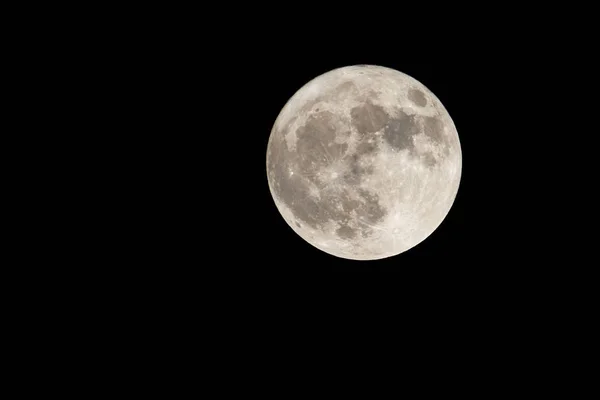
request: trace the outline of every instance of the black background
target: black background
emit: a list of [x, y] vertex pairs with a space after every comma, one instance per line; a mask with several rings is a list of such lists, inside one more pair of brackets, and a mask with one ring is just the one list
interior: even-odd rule
[[[124, 349], [115, 360], [138, 349], [141, 361], [153, 366], [161, 353], [180, 354], [193, 363], [205, 363], [209, 352], [218, 355], [208, 369], [219, 374], [236, 368], [253, 378], [255, 370], [267, 377], [260, 365], [266, 361], [280, 374], [289, 376], [286, 361], [319, 367], [333, 348], [349, 364], [363, 353], [386, 355], [412, 348], [422, 355], [438, 355], [457, 366], [464, 361], [489, 376], [486, 361], [528, 366], [527, 358], [553, 359], [554, 339], [548, 348], [543, 339], [563, 323], [554, 321], [558, 312], [574, 313], [563, 301], [570, 284], [564, 280], [565, 272], [575, 261], [574, 253], [562, 261], [556, 250], [574, 233], [559, 226], [567, 186], [578, 188], [564, 173], [562, 155], [574, 148], [566, 136], [573, 131], [556, 128], [563, 121], [571, 122], [569, 96], [557, 96], [554, 88], [568, 86], [554, 67], [570, 57], [556, 40], [530, 22], [544, 16], [525, 17], [521, 29], [517, 29], [522, 11], [514, 9], [514, 18], [496, 18], [498, 8], [466, 10], [461, 19], [437, 10], [443, 24], [428, 12], [410, 12], [403, 3], [398, 10], [373, 4], [345, 5], [326, 16], [320, 7], [296, 4], [260, 10], [227, 4], [224, 12], [201, 8], [171, 10], [147, 4], [127, 14], [116, 11], [94, 28], [99, 40], [68, 49], [74, 60], [57, 64], [79, 90], [69, 94], [79, 106], [63, 110], [69, 118], [79, 112], [74, 153], [90, 160], [99, 174], [93, 175], [83, 168], [72, 197], [57, 197], [69, 210], [84, 204], [70, 233], [77, 238], [59, 243], [67, 254], [54, 258], [42, 253], [45, 274], [67, 287], [39, 280], [52, 294], [35, 305], [48, 306], [52, 321], [40, 330], [53, 331], [58, 313], [76, 305], [82, 310], [67, 318], [76, 324], [76, 336], [88, 329], [80, 320], [90, 318], [89, 330], [103, 336], [91, 344], [102, 352], [115, 339]], [[395, 257], [374, 261], [349, 261], [319, 251], [296, 235], [279, 214], [268, 189], [265, 152], [271, 129], [284, 104], [303, 84], [332, 69], [355, 64], [372, 64], [397, 69], [419, 80], [443, 102], [458, 130], [463, 158], [461, 182], [455, 202], [441, 226], [421, 244]], [[58, 222], [47, 227], [50, 237], [63, 225], [61, 212], [51, 209]], [[545, 317], [554, 322], [537, 333], [527, 328]], [[46, 300], [62, 295], [65, 306], [55, 307]], [[64, 257], [74, 261], [75, 268], [64, 270]], [[61, 94], [62, 80], [50, 76]], [[80, 162], [66, 165], [68, 170], [80, 170]], [[82, 183], [91, 183], [89, 192], [82, 191]], [[83, 300], [92, 297], [97, 309]], [[78, 31], [66, 31], [68, 37], [78, 36]], [[544, 357], [531, 354], [536, 346]], [[58, 56], [40, 61], [45, 66]], [[80, 49], [91, 49], [85, 59]], [[550, 208], [548, 199], [560, 200]], [[550, 152], [548, 143], [560, 145]], [[41, 252], [32, 246], [26, 253]], [[476, 357], [464, 357], [469, 349]]]
[[[35, 309], [47, 307], [49, 320], [31, 332], [56, 332], [69, 342], [76, 335], [101, 352], [113, 350], [111, 338], [124, 348], [111, 363], [138, 348], [143, 363], [153, 366], [163, 345], [167, 354], [180, 354], [193, 363], [205, 362], [208, 350], [218, 354], [210, 370], [219, 373], [237, 368], [267, 376], [259, 366], [265, 361], [289, 377], [288, 360], [319, 367], [334, 347], [347, 361], [364, 353], [384, 355], [411, 347], [422, 354], [437, 353], [457, 366], [464, 361], [489, 376], [485, 362], [530, 367], [527, 358], [554, 359], [556, 343], [565, 343], [563, 336], [548, 343], [548, 334], [575, 324], [555, 320], [559, 312], [571, 315], [580, 307], [565, 307], [569, 286], [564, 273], [577, 263], [575, 250], [562, 260], [558, 251], [570, 237], [582, 237], [581, 230], [563, 229], [561, 219], [575, 219], [563, 199], [583, 190], [565, 171], [563, 155], [585, 146], [570, 140], [573, 117], [572, 101], [581, 106], [581, 98], [556, 94], [559, 88], [570, 90], [576, 74], [567, 79], [557, 70], [578, 51], [570, 44], [564, 45], [565, 15], [549, 20], [541, 9], [527, 16], [521, 8], [495, 5], [468, 9], [411, 11], [402, 3], [396, 8], [364, 3], [354, 6], [348, 3], [326, 14], [321, 5], [243, 6], [225, 3], [222, 11], [196, 5], [187, 9], [148, 4], [130, 10], [110, 9], [91, 29], [96, 39], [81, 34], [82, 29], [64, 24], [65, 38], [40, 35], [50, 45], [33, 65], [32, 77], [42, 72], [53, 87], [42, 94], [58, 106], [59, 125], [42, 118], [45, 140], [55, 142], [66, 124], [76, 133], [60, 144], [76, 161], [49, 150], [51, 167], [58, 157], [66, 166], [64, 175], [38, 168], [49, 175], [51, 187], [37, 196], [34, 208], [54, 197], [62, 207], [47, 206], [56, 223], [24, 227], [56, 241], [48, 252], [31, 243], [20, 256], [41, 255], [44, 261], [25, 267], [27, 289], [36, 277], [49, 294], [35, 301]], [[402, 254], [384, 260], [359, 262], [332, 257], [300, 239], [279, 215], [268, 189], [265, 165], [267, 141], [274, 122], [285, 102], [306, 82], [334, 68], [357, 64], [377, 64], [411, 74], [440, 98], [456, 124], [463, 154], [462, 180], [456, 200], [442, 225], [424, 242]], [[57, 316], [74, 306], [81, 309], [65, 316], [76, 327], [66, 333]], [[80, 173], [66, 184], [73, 192], [66, 195], [54, 183], [73, 171]], [[306, 361], [312, 339], [327, 349]], [[538, 333], [527, 328], [547, 316], [550, 322]], [[75, 21], [88, 26], [91, 18], [81, 13]], [[24, 290], [10, 300], [16, 304], [29, 294]], [[101, 334], [100, 340], [87, 340], [87, 331]], [[65, 224], [64, 215], [72, 215], [76, 224]], [[57, 93], [69, 97], [70, 102], [59, 103]], [[579, 276], [571, 287], [581, 293]], [[549, 29], [537, 26], [536, 21], [548, 21]], [[68, 238], [59, 235], [60, 228], [69, 230]], [[63, 88], [67, 80], [75, 87], [73, 91]], [[530, 353], [536, 346], [544, 358]], [[51, 301], [63, 296], [64, 306]], [[22, 318], [38, 321], [30, 312]], [[465, 357], [465, 350], [472, 350], [475, 357]], [[264, 357], [268, 349], [278, 357]], [[189, 354], [200, 347], [200, 357]]]

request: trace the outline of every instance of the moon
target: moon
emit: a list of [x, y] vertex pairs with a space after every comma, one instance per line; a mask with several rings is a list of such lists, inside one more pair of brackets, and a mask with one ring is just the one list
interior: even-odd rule
[[450, 211], [459, 189], [462, 166], [462, 153], [457, 130], [449, 114], [438, 98], [419, 81], [397, 70], [375, 65], [355, 65], [332, 70], [313, 79], [297, 91], [284, 106], [274, 123], [267, 146], [266, 163], [269, 188], [277, 209], [290, 227], [304, 240], [322, 251], [337, 257], [355, 260], [374, 260], [395, 256], [416, 246], [435, 231]]

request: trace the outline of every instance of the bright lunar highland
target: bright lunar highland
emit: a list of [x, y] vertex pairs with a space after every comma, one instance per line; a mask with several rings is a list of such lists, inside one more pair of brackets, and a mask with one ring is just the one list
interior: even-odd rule
[[438, 98], [419, 81], [397, 70], [374, 65], [359, 65], [335, 69], [317, 77], [298, 90], [285, 105], [276, 119], [268, 142], [266, 162], [268, 183], [275, 205], [289, 226], [303, 239], [320, 250], [338, 257], [357, 260], [374, 260], [396, 255], [411, 249], [432, 234], [450, 211], [459, 187], [462, 165], [462, 152], [456, 128], [449, 114]]

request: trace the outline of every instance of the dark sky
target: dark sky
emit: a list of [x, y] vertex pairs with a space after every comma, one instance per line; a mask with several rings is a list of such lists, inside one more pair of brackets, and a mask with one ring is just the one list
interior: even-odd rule
[[[32, 111], [26, 118], [42, 122], [43, 128], [17, 134], [34, 143], [36, 134], [93, 165], [67, 159], [48, 148], [49, 165], [59, 162], [82, 175], [68, 181], [69, 194], [53, 184], [64, 178], [42, 163], [34, 168], [49, 175], [50, 187], [37, 189], [31, 207], [42, 208], [47, 200], [55, 200], [68, 210], [46, 206], [56, 223], [24, 221], [30, 210], [7, 209], [7, 215], [24, 219], [23, 229], [59, 242], [48, 253], [31, 241], [21, 255], [40, 254], [42, 262], [16, 267], [28, 275], [25, 286], [39, 277], [35, 267], [60, 280], [60, 286], [41, 280], [49, 295], [34, 300], [34, 309], [48, 308], [49, 324], [30, 313], [21, 313], [41, 327], [35, 333], [66, 331], [57, 316], [77, 304], [82, 312], [66, 314], [76, 336], [97, 331], [103, 336], [84, 345], [102, 349], [113, 339], [125, 347], [115, 360], [128, 359], [136, 346], [151, 369], [161, 352], [183, 355], [189, 363], [162, 363], [168, 366], [198, 364], [226, 379], [224, 387], [249, 388], [235, 375], [261, 376], [253, 381], [270, 390], [274, 369], [283, 375], [305, 377], [286, 368], [286, 364], [318, 366], [332, 359], [330, 348], [338, 348], [344, 362], [354, 356], [360, 340], [368, 353], [396, 361], [388, 350], [373, 345], [436, 351], [439, 347], [489, 375], [481, 359], [513, 367], [531, 355], [531, 347], [559, 327], [575, 326], [555, 319], [557, 309], [570, 314], [581, 306], [564, 307], [564, 273], [581, 264], [593, 271], [596, 259], [576, 260], [584, 239], [596, 237], [584, 231], [595, 226], [580, 199], [594, 200], [595, 179], [578, 183], [582, 163], [598, 159], [578, 155], [591, 144], [597, 128], [574, 129], [572, 123], [595, 115], [596, 104], [571, 93], [576, 84], [585, 87], [576, 56], [581, 38], [565, 39], [570, 24], [583, 26], [579, 20], [567, 21], [563, 4], [556, 19], [544, 15], [550, 4], [526, 14], [525, 5], [469, 4], [464, 11], [451, 1], [452, 13], [428, 2], [420, 12], [408, 10], [409, 3], [339, 3], [327, 14], [324, 3], [158, 3], [147, 2], [88, 12], [64, 12], [64, 19], [77, 19], [91, 34], [46, 17], [53, 29], [63, 29], [66, 37], [58, 39], [43, 30], [35, 33], [35, 41], [47, 41], [47, 53], [23, 45], [23, 52], [34, 54], [31, 77], [42, 74], [53, 90], [23, 91], [25, 96], [57, 105], [56, 121]], [[451, 211], [438, 229], [417, 247], [389, 259], [364, 262], [340, 259], [316, 249], [296, 235], [279, 214], [269, 191], [266, 173], [266, 148], [271, 129], [284, 104], [304, 83], [332, 69], [355, 64], [374, 64], [396, 69], [418, 79], [441, 100], [457, 127], [463, 157], [461, 185]], [[528, 333], [525, 326], [545, 311], [551, 322], [537, 335]], [[513, 349], [508, 338], [523, 344], [524, 351], [499, 358], [489, 352]], [[562, 259], [558, 253], [570, 239], [579, 246]], [[567, 173], [565, 155], [575, 155], [576, 174]], [[9, 297], [17, 307], [30, 294], [25, 290]], [[586, 229], [564, 229], [564, 219], [586, 224]], [[547, 360], [560, 337], [541, 348]], [[325, 349], [311, 355], [310, 338], [319, 342]], [[88, 295], [98, 304], [99, 313], [82, 301]], [[565, 64], [576, 64], [576, 71], [567, 75], [560, 68]], [[464, 359], [463, 349], [471, 347], [478, 357]], [[28, 79], [7, 75], [7, 81], [19, 85]], [[402, 334], [432, 339], [422, 345]], [[56, 296], [65, 298], [65, 307], [51, 303]], [[29, 28], [10, 31], [13, 40]], [[21, 164], [9, 162], [8, 176]], [[217, 355], [214, 365], [205, 355], [212, 351]], [[581, 51], [594, 56], [595, 45]], [[573, 287], [582, 281], [597, 282], [580, 276]], [[130, 333], [127, 324], [142, 327]], [[62, 222], [71, 215], [76, 224]], [[264, 357], [268, 349], [278, 357]], [[73, 137], [62, 135], [72, 127]], [[76, 90], [63, 87], [68, 80]], [[72, 259], [75, 268], [64, 269]]]

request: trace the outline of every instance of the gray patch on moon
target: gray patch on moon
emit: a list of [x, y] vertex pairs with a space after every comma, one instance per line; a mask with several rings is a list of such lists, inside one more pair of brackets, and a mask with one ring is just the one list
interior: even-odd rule
[[427, 167], [433, 167], [438, 164], [438, 159], [431, 151], [427, 151], [420, 155], [415, 145], [415, 136], [422, 132], [434, 145], [443, 148], [444, 155], [447, 155], [449, 150], [444, 140], [444, 128], [443, 124], [438, 118], [434, 117], [415, 115], [409, 115], [402, 110], [397, 110], [397, 115], [389, 120], [383, 131], [383, 138], [395, 151], [408, 150], [409, 154], [420, 159], [421, 162]]
[[420, 107], [425, 107], [427, 104], [427, 100], [424, 94], [424, 93], [419, 90], [415, 89], [410, 89], [408, 92], [408, 99], [412, 101], [415, 104]]
[[435, 144], [441, 148], [444, 156], [449, 156], [451, 144], [449, 142], [450, 139], [445, 136], [444, 129], [444, 124], [439, 118], [435, 117], [423, 116], [423, 131], [426, 136]]
[[370, 135], [364, 137], [356, 146], [352, 155], [348, 159], [348, 168], [343, 178], [349, 185], [359, 185], [367, 175], [372, 175], [374, 171], [374, 166], [364, 161], [364, 155], [374, 154], [378, 149], [378, 143], [371, 138], [375, 135]]
[[388, 119], [388, 116], [383, 108], [368, 101], [365, 104], [352, 108], [351, 113], [352, 123], [358, 132], [363, 135], [369, 133], [373, 133], [379, 130], [385, 126]]
[[427, 136], [434, 142], [438, 144], [442, 142], [444, 137], [444, 125], [439, 119], [434, 117], [424, 116], [423, 119], [424, 132], [426, 136]]
[[[366, 227], [351, 227], [348, 215], [354, 213], [370, 223], [375, 223], [383, 219], [386, 214], [385, 209], [380, 205], [378, 195], [362, 189], [357, 195], [339, 185], [328, 183], [324, 186], [317, 176], [322, 169], [343, 158], [348, 145], [335, 143], [336, 126], [332, 123], [336, 116], [328, 112], [322, 112], [309, 118], [304, 126], [297, 129], [296, 151], [289, 151], [284, 140], [276, 139], [272, 141], [269, 154], [269, 168], [274, 192], [278, 197], [293, 213], [296, 219], [315, 229], [321, 229], [328, 221], [333, 221], [341, 225], [336, 231], [337, 236], [344, 239], [356, 238], [358, 230], [364, 238], [373, 232]], [[361, 153], [352, 155], [349, 159], [345, 176], [354, 176], [355, 183], [359, 183], [363, 176], [373, 172], [372, 166], [364, 166], [359, 163]], [[359, 147], [363, 153], [376, 151], [376, 147], [369, 144]], [[314, 185], [319, 189], [317, 198], [311, 189]], [[276, 135], [280, 138], [284, 135]], [[296, 226], [300, 227], [297, 221]]]
[[387, 215], [387, 211], [380, 205], [379, 201], [379, 197], [376, 193], [359, 188], [358, 187], [357, 191], [360, 197], [364, 200], [363, 207], [357, 211], [360, 219], [362, 217], [372, 224], [375, 224], [383, 220], [383, 218]]
[[337, 236], [343, 239], [352, 239], [357, 236], [356, 235], [356, 230], [353, 229], [347, 225], [344, 225], [339, 228], [336, 231]]
[[336, 87], [333, 91], [333, 95], [345, 95], [351, 92], [356, 93], [358, 92], [355, 84], [349, 81], [345, 81], [347, 82], [342, 83]]
[[366, 226], [363, 226], [361, 230], [361, 237], [365, 239], [366, 239], [372, 236], [374, 230]]
[[299, 127], [296, 131], [297, 142], [296, 143], [296, 153], [303, 155], [298, 160], [298, 164], [302, 172], [306, 174], [315, 174], [321, 167], [332, 164], [334, 160], [342, 158], [349, 146], [345, 143], [336, 143], [335, 140], [338, 129], [336, 125], [336, 116], [328, 111], [321, 111], [309, 118], [304, 126]]
[[384, 129], [383, 137], [392, 148], [397, 151], [407, 149], [412, 153], [414, 150], [413, 136], [419, 133], [419, 128], [413, 115], [408, 115], [401, 110], [398, 110], [398, 115], [390, 119]]
[[434, 156], [431, 152], [426, 152], [428, 153], [424, 153], [421, 157], [423, 164], [428, 167], [432, 167], [436, 165], [438, 163], [437, 162]]
[[372, 141], [371, 142], [363, 140], [357, 146], [355, 152], [358, 156], [365, 154], [371, 154], [375, 152], [377, 150], [378, 146], [376, 142]]
[[348, 191], [344, 191], [344, 194], [343, 199], [341, 202], [342, 208], [344, 212], [348, 214], [358, 209], [360, 205], [360, 202], [354, 198], [350, 196]]
[[348, 170], [344, 173], [343, 178], [347, 183], [354, 186], [359, 184], [363, 181], [364, 177], [373, 173], [374, 169], [373, 165], [363, 165], [361, 162], [361, 153], [355, 153], [350, 157]]

